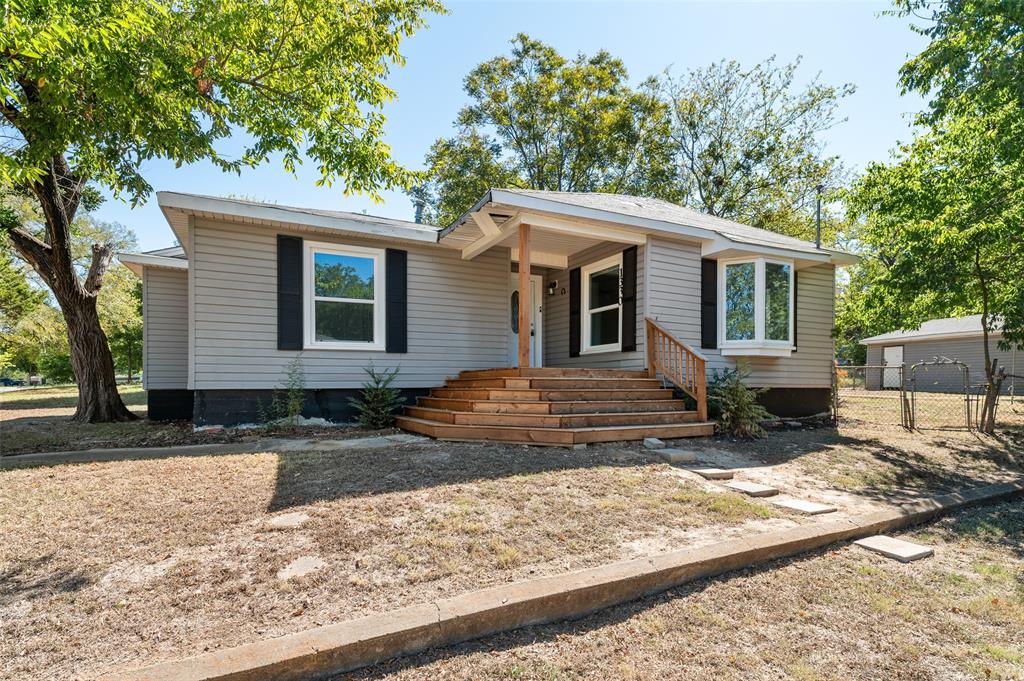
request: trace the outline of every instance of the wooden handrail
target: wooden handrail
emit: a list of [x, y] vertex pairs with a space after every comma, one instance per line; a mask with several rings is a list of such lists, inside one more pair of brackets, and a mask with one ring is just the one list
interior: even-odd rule
[[655, 378], [659, 372], [668, 380], [696, 400], [698, 416], [703, 421], [707, 421], [707, 395], [706, 358], [683, 343], [652, 319], [646, 317], [646, 344], [648, 375]]

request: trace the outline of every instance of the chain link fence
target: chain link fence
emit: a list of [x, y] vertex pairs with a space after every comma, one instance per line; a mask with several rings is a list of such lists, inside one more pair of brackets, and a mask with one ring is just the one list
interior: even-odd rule
[[[969, 366], [955, 359], [938, 358], [910, 365], [887, 365], [835, 366], [833, 377], [833, 407], [835, 422], [853, 425], [870, 425], [876, 427], [900, 427], [919, 430], [936, 429], [976, 429], [980, 423], [985, 394], [985, 377], [972, 374]], [[997, 426], [1024, 426], [1024, 399], [1012, 391], [999, 399], [996, 412]]]

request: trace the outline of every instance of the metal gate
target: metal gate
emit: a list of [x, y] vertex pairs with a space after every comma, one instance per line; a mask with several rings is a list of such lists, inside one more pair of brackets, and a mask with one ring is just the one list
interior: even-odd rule
[[906, 389], [909, 398], [905, 426], [911, 429], [972, 429], [975, 419], [971, 418], [977, 406], [978, 395], [972, 390], [969, 367], [959, 360], [942, 357], [936, 357], [931, 360], [917, 362], [909, 367]]

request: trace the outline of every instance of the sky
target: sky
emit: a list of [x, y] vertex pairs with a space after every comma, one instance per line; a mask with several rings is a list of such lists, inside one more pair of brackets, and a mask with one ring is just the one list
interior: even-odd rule
[[[795, 86], [800, 87], [820, 72], [822, 81], [831, 84], [853, 83], [858, 91], [841, 103], [840, 117], [848, 119], [825, 134], [826, 152], [837, 155], [855, 172], [873, 161], [886, 161], [897, 142], [910, 139], [912, 115], [925, 106], [917, 95], [901, 96], [897, 80], [901, 63], [924, 47], [925, 39], [910, 30], [907, 21], [878, 14], [891, 5], [877, 2], [460, 2], [448, 1], [449, 15], [429, 17], [429, 25], [404, 43], [405, 66], [393, 70], [387, 82], [398, 95], [386, 108], [388, 142], [398, 163], [413, 169], [422, 168], [425, 154], [435, 139], [453, 134], [456, 113], [468, 100], [462, 88], [463, 77], [479, 63], [509, 51], [509, 40], [519, 31], [550, 44], [566, 57], [605, 49], [624, 61], [635, 84], [670, 67], [677, 73], [727, 58], [749, 67], [775, 54], [781, 64], [803, 57]], [[223, 173], [207, 163], [175, 168], [172, 162], [155, 161], [144, 164], [143, 173], [155, 190], [239, 196], [286, 205], [359, 212], [401, 219], [413, 219], [411, 200], [401, 192], [385, 192], [383, 204], [361, 195], [344, 196], [344, 187], [315, 187], [319, 175], [311, 162], [293, 177], [276, 161], [237, 175]], [[136, 232], [142, 251], [170, 246], [174, 239], [152, 195], [146, 204], [134, 208], [118, 199], [109, 199], [95, 212], [98, 219], [123, 223]]]

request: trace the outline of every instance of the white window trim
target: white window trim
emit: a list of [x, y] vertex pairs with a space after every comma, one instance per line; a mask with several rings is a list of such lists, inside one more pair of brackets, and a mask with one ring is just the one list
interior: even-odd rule
[[[385, 251], [378, 249], [321, 242], [304, 241], [305, 278], [304, 291], [306, 304], [304, 318], [305, 337], [304, 348], [311, 349], [357, 350], [368, 351], [384, 351], [386, 347], [385, 336]], [[314, 261], [316, 253], [323, 253], [373, 259], [374, 263], [374, 342], [346, 341], [316, 341], [315, 330], [315, 301], [320, 300], [330, 300], [342, 302], [371, 303], [361, 300], [314, 296]]]
[[[794, 330], [795, 264], [793, 260], [781, 258], [756, 256], [724, 259], [718, 261], [718, 327], [719, 347], [723, 356], [736, 355], [763, 356], [789, 356], [795, 348], [793, 344]], [[753, 340], [726, 340], [726, 266], [753, 262], [755, 266], [755, 334]], [[765, 340], [766, 275], [766, 263], [789, 265], [789, 303], [788, 340]]]
[[[580, 354], [592, 354], [621, 351], [622, 333], [622, 253], [617, 254], [581, 267], [581, 342]], [[619, 269], [619, 289], [617, 303], [593, 309], [589, 309], [590, 291], [590, 274], [609, 268], [617, 265]], [[618, 341], [613, 344], [606, 344], [594, 346], [590, 345], [591, 331], [591, 317], [593, 313], [609, 310], [618, 307]]]

